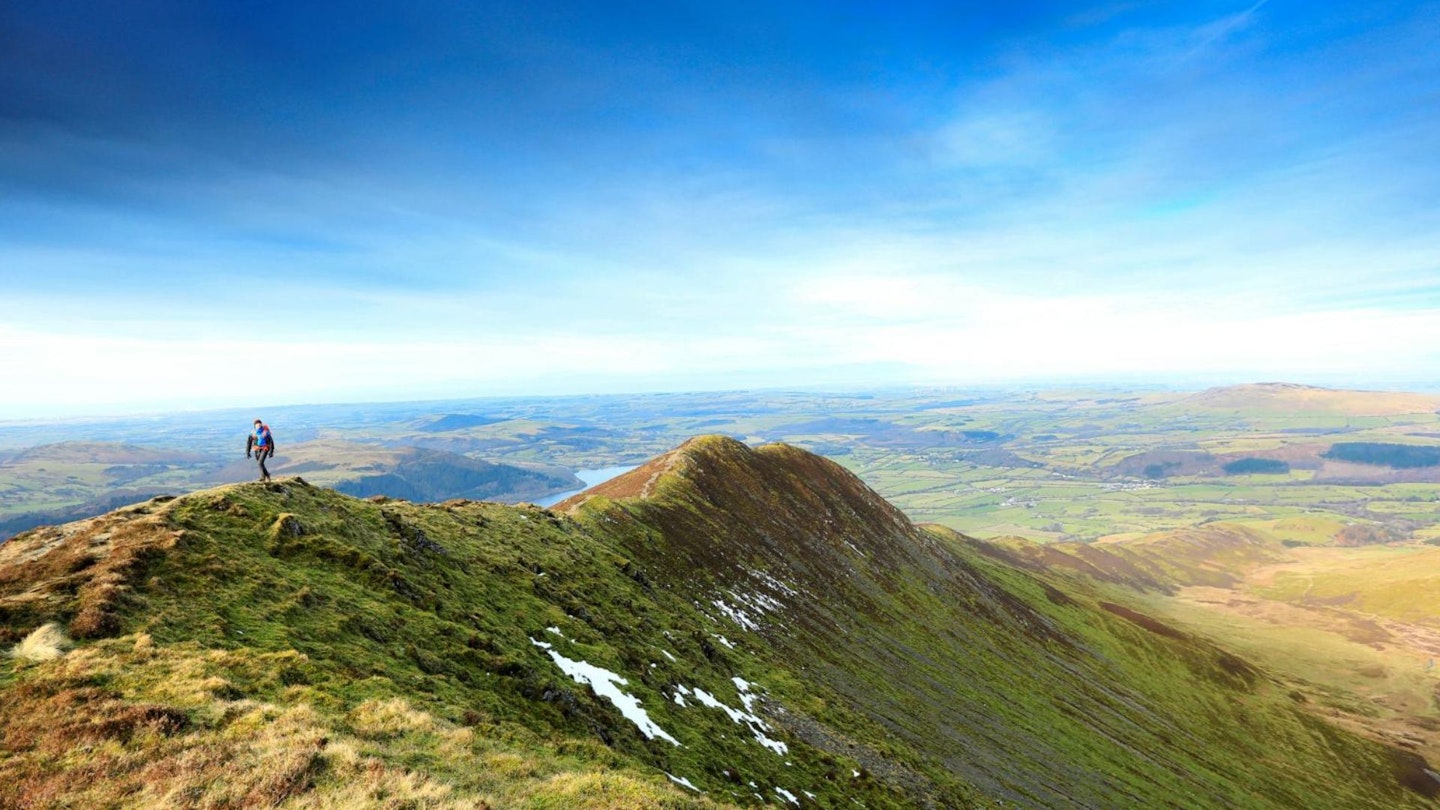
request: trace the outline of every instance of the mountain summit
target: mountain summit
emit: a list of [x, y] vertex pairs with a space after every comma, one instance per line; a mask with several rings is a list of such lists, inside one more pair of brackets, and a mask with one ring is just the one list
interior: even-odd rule
[[358, 500], [296, 480], [230, 486], [136, 505], [90, 521], [28, 532], [0, 547], [0, 641], [14, 652], [0, 667], [0, 806], [720, 807], [768, 803], [807, 807], [1426, 807], [1435, 786], [1420, 759], [1326, 725], [1244, 660], [1065, 581], [1018, 565], [951, 531], [915, 525], [838, 464], [783, 444], [753, 448], [724, 437], [701, 437], [553, 509], [460, 501], [424, 506], [382, 498]]

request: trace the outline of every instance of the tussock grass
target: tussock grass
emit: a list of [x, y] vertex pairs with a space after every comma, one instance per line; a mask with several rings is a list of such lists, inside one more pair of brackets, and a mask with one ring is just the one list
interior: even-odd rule
[[351, 711], [347, 717], [348, 724], [359, 737], [371, 740], [393, 739], [409, 733], [433, 730], [434, 720], [430, 715], [414, 710], [405, 699], [394, 698], [387, 700], [368, 700]]
[[12, 657], [33, 661], [48, 661], [62, 656], [74, 645], [57, 622], [49, 622], [37, 628], [11, 650]]

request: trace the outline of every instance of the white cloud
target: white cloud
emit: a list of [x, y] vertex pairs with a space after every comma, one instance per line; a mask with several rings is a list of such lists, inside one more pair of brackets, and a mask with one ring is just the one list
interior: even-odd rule
[[952, 382], [1152, 374], [1169, 377], [1188, 374], [1247, 373], [1283, 379], [1314, 375], [1413, 375], [1440, 359], [1440, 310], [1394, 311], [1365, 309], [1267, 313], [1255, 303], [1223, 298], [1202, 299], [1160, 298], [1144, 295], [1020, 295], [938, 283], [929, 288], [925, 305], [910, 317], [897, 309], [886, 322], [798, 330], [794, 339], [825, 347], [817, 352], [862, 363], [902, 362], [913, 368], [919, 380]]

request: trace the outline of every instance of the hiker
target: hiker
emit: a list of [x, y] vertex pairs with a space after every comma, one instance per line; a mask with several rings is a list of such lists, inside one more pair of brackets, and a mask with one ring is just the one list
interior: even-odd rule
[[271, 477], [265, 465], [266, 459], [274, 456], [274, 440], [270, 429], [259, 418], [254, 421], [254, 429], [247, 438], [246, 458], [250, 458], [252, 451], [258, 463], [261, 474], [261, 481], [268, 481]]

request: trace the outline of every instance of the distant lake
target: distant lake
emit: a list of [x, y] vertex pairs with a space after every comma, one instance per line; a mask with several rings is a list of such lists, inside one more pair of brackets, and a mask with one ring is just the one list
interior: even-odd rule
[[636, 465], [579, 470], [575, 471], [575, 475], [584, 483], [584, 487], [548, 496], [535, 502], [539, 506], [548, 507], [589, 488], [605, 482], [634, 469]]

